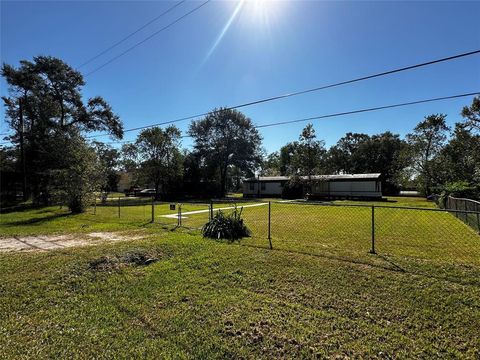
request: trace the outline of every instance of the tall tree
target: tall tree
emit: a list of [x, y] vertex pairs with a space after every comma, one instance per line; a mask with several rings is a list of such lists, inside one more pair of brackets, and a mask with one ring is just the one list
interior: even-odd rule
[[281, 164], [280, 159], [280, 153], [278, 152], [272, 152], [263, 160], [262, 167], [262, 171], [261, 171], [263, 176], [276, 176], [281, 175], [280, 164]]
[[321, 168], [322, 159], [326, 152], [324, 145], [324, 141], [318, 140], [317, 139], [313, 125], [309, 123], [301, 132], [293, 158], [292, 164], [295, 169], [297, 174], [300, 175], [307, 176], [310, 183], [313, 175], [323, 172]]
[[294, 169], [293, 162], [294, 155], [296, 152], [298, 145], [298, 141], [288, 143], [281, 147], [280, 151], [279, 158], [280, 175], [284, 176], [287, 175], [292, 175], [296, 173], [296, 169]]
[[215, 109], [203, 119], [191, 123], [188, 134], [193, 137], [195, 150], [201, 158], [203, 162], [217, 169], [218, 169], [219, 185], [219, 196], [225, 196], [227, 189], [227, 179], [228, 171], [231, 166], [235, 166], [242, 171], [246, 172], [251, 171], [260, 165], [261, 161], [261, 137], [251, 120], [242, 113], [236, 110], [222, 108]]
[[435, 172], [434, 160], [440, 152], [446, 140], [449, 129], [445, 122], [446, 115], [442, 114], [434, 114], [425, 117], [414, 129], [412, 133], [408, 134], [406, 138], [409, 146], [407, 151], [408, 157], [411, 161], [411, 167], [418, 179], [422, 184], [422, 190], [425, 195], [431, 194], [431, 189], [436, 177]]
[[180, 179], [182, 172], [183, 161], [181, 152], [179, 151], [180, 131], [176, 126], [170, 126], [164, 129], [157, 127], [149, 128], [142, 131], [138, 136], [135, 143], [135, 147], [140, 159], [139, 170], [142, 178], [147, 182], [153, 184], [157, 199], [161, 194], [165, 198], [172, 189], [174, 184]]
[[[75, 132], [108, 131], [114, 138], [121, 138], [123, 134], [122, 124], [118, 116], [114, 114], [108, 103], [102, 97], [93, 97], [84, 102], [82, 98], [81, 91], [85, 83], [81, 74], [60, 59], [44, 56], [34, 57], [33, 61], [22, 60], [18, 68], [4, 63], [2, 67], [2, 75], [8, 84], [9, 95], [2, 97], [6, 110], [7, 123], [15, 132], [9, 139], [18, 147], [23, 147], [21, 154], [25, 154], [25, 160], [29, 187], [33, 192], [35, 200], [39, 199], [48, 200], [48, 189], [47, 184], [51, 182], [51, 172], [59, 169], [60, 164], [64, 164], [62, 152], [50, 153], [51, 149], [56, 147], [51, 141], [58, 141], [59, 135], [68, 138]], [[81, 136], [78, 132], [75, 136]]]
[[462, 181], [472, 185], [480, 185], [480, 135], [472, 133], [464, 128], [464, 124], [457, 123], [449, 142], [445, 145], [437, 156], [435, 163], [436, 167], [435, 170], [438, 175], [440, 184], [444, 184]]
[[373, 135], [359, 145], [354, 157], [356, 163], [354, 167], [356, 172], [363, 173], [381, 173], [382, 177], [382, 188], [385, 194], [396, 194], [399, 190], [399, 182], [401, 174], [408, 164], [406, 160], [402, 155], [406, 148], [406, 142], [400, 138], [399, 134], [392, 134], [390, 131], [385, 133]]
[[473, 99], [471, 106], [465, 106], [462, 110], [461, 114], [464, 119], [462, 126], [466, 128], [466, 129], [480, 131], [480, 96], [478, 96]]
[[338, 140], [335, 146], [330, 148], [327, 155], [326, 167], [328, 172], [339, 174], [348, 173], [359, 173], [363, 172], [362, 168], [362, 162], [359, 158], [360, 156], [359, 147], [371, 138], [367, 134], [347, 132], [345, 136]]

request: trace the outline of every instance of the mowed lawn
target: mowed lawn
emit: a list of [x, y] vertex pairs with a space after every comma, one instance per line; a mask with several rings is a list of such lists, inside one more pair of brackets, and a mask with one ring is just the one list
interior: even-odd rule
[[[40, 253], [3, 253], [0, 258], [0, 359], [41, 358], [290, 358], [341, 357], [376, 358], [478, 358], [480, 346], [478, 332], [480, 325], [480, 284], [467, 284], [352, 262], [206, 240], [196, 235], [161, 232], [146, 240]], [[127, 254], [140, 254], [158, 258], [157, 262], [144, 266], [122, 264], [112, 268], [94, 266], [104, 259], [123, 259]]]
[[[375, 208], [376, 255], [368, 253], [371, 247], [371, 209], [353, 206], [327, 206], [271, 203], [271, 237], [273, 250], [268, 249], [268, 205], [243, 208], [242, 214], [253, 236], [232, 244], [204, 239], [195, 231], [174, 228], [178, 220], [162, 216], [177, 213], [166, 204], [155, 205], [155, 224], [150, 224], [151, 204], [122, 207], [120, 217], [115, 206], [97, 207], [96, 211], [74, 216], [56, 207], [1, 214], [0, 229], [2, 236], [12, 235], [143, 230], [148, 239], [38, 253], [0, 253], [0, 358], [295, 358], [349, 357], [404, 358], [480, 358], [480, 236], [449, 213], [385, 208]], [[190, 228], [200, 227], [208, 218], [208, 211], [182, 217], [182, 224]], [[182, 213], [209, 209], [206, 204], [184, 204]], [[134, 262], [139, 258], [159, 259], [146, 266]], [[215, 204], [226, 208], [230, 204]]]

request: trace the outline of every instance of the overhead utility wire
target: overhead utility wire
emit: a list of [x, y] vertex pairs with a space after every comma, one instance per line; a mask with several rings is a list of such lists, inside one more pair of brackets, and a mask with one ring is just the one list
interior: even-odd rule
[[[241, 108], [263, 103], [314, 92], [366, 80], [392, 74], [414, 69], [452, 60], [473, 55], [480, 53], [480, 49], [472, 51], [438, 59], [413, 65], [395, 69], [370, 75], [356, 78], [344, 81], [326, 85], [305, 90], [289, 93], [282, 95], [266, 98], [245, 103], [226, 108], [229, 110]], [[204, 113], [198, 114], [163, 122], [158, 123], [124, 130], [124, 132], [128, 132], [140, 130], [147, 128], [179, 122], [193, 119], [205, 116], [216, 112], [214, 111], [210, 111]], [[108, 136], [108, 132], [103, 134], [94, 135], [87, 137], [90, 138]]]
[[141, 41], [135, 44], [116, 56], [106, 62], [98, 67], [84, 75], [88, 76], [94, 73], [108, 65], [122, 56], [126, 54], [145, 42], [149, 40], [163, 31], [166, 30], [188, 16], [201, 8], [212, 0], [207, 0], [201, 4], [190, 11], [179, 17], [167, 25], [152, 34]]
[[400, 103], [382, 106], [361, 109], [324, 115], [292, 120], [259, 125], [254, 128], [263, 128], [282, 125], [293, 123], [302, 122], [327, 118], [342, 116], [361, 113], [367, 112], [371, 112], [386, 109], [408, 106], [419, 104], [432, 102], [452, 99], [470, 96], [480, 95], [480, 91], [477, 92], [460, 94], [456, 95], [441, 97], [420, 100], [409, 102]]
[[110, 46], [96, 55], [92, 57], [77, 67], [79, 69], [90, 63], [108, 52], [119, 45], [133, 36], [151, 24], [158, 20], [171, 11], [186, 1], [187, 0], [183, 0], [176, 3], [165, 11], [160, 14], [140, 27], [136, 30], [120, 40]]
[[[480, 95], [480, 91], [475, 92], [466, 93], [448, 96], [425, 99], [408, 102], [387, 105], [375, 107], [366, 108], [343, 112], [322, 115], [298, 119], [277, 122], [259, 125], [253, 126], [258, 129], [263, 128], [284, 125], [294, 123], [317, 120], [361, 113], [370, 112], [393, 108], [409, 106], [425, 103], [447, 100], [465, 97], [470, 96]], [[132, 143], [136, 141], [132, 140], [130, 141], [115, 141], [107, 142], [107, 144], [122, 143]], [[186, 138], [191, 137], [188, 135], [184, 135], [180, 138]]]

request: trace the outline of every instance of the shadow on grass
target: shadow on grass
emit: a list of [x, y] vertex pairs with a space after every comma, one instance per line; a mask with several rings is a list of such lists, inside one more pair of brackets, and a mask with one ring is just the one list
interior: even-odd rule
[[0, 213], [2, 214], [6, 214], [14, 212], [22, 212], [29, 211], [35, 209], [40, 209], [45, 207], [45, 205], [24, 204], [18, 204], [20, 205], [16, 205], [7, 207], [0, 207]]
[[53, 214], [49, 216], [38, 218], [32, 218], [24, 220], [13, 221], [9, 222], [6, 222], [2, 225], [6, 226], [11, 227], [26, 225], [30, 225], [41, 224], [52, 221], [56, 219], [67, 217], [73, 215], [72, 213], [63, 213], [59, 214]]
[[[419, 267], [415, 269], [406, 269], [387, 257], [380, 254], [372, 254], [368, 253], [368, 256], [372, 256], [372, 259], [379, 259], [385, 263], [382, 264], [345, 257], [326, 254], [318, 254], [299, 250], [275, 248], [275, 245], [271, 251], [275, 251], [290, 254], [298, 254], [320, 258], [338, 261], [351, 264], [367, 266], [393, 272], [419, 276], [431, 279], [440, 280], [459, 285], [480, 287], [480, 276], [478, 276], [479, 270], [475, 269], [473, 272], [472, 276], [467, 276], [471, 279], [466, 279], [466, 274], [447, 275], [436, 275], [435, 272], [439, 272], [437, 268], [433, 267], [431, 271], [425, 271]], [[263, 246], [259, 245], [247, 244], [240, 242], [231, 242], [236, 245], [265, 250], [270, 250], [268, 244]]]

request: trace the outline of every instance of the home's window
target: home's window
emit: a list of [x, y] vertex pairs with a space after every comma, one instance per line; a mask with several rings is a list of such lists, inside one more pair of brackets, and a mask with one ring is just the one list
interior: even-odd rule
[[253, 192], [254, 188], [254, 184], [252, 181], [249, 185], [250, 190], [252, 190]]
[[265, 190], [266, 186], [266, 184], [262, 182], [261, 185], [261, 190]]

